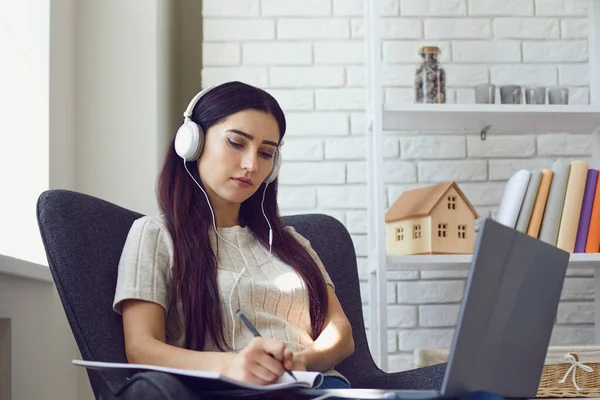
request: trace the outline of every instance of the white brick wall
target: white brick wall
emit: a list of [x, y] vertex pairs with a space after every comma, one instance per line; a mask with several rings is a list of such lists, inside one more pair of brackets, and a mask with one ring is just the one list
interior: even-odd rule
[[[367, 318], [366, 212], [365, 117], [363, 0], [203, 0], [203, 86], [238, 79], [264, 88], [274, 95], [286, 113], [288, 131], [283, 149], [284, 165], [281, 172], [279, 202], [283, 213], [325, 212], [345, 223], [355, 244], [366, 322]], [[439, 45], [442, 50], [441, 61], [447, 72], [448, 102], [474, 102], [473, 86], [483, 82], [570, 87], [572, 103], [588, 103], [587, 0], [380, 0], [384, 95], [385, 108], [391, 109], [414, 100], [413, 75], [420, 60], [416, 50], [423, 45]], [[519, 168], [549, 167], [555, 158], [589, 159], [590, 142], [588, 135], [551, 134], [537, 135], [496, 134], [482, 141], [475, 132], [466, 135], [387, 131], [384, 141], [384, 162], [387, 204], [393, 203], [403, 191], [445, 179], [455, 179], [482, 216], [494, 215], [507, 179]], [[421, 346], [448, 347], [464, 290], [465, 271], [387, 271], [389, 370], [413, 368], [412, 350]], [[593, 336], [593, 285], [590, 271], [577, 271], [567, 277], [552, 339], [553, 344], [591, 343]]]
[[499, 16], [530, 16], [534, 15], [534, 6], [533, 1], [529, 0], [487, 0], [483, 1], [477, 0], [469, 0], [469, 14], [472, 15]]
[[[560, 36], [560, 22], [558, 18], [496, 18], [493, 23], [494, 35], [496, 38], [519, 39], [558, 39]], [[584, 26], [587, 30], [587, 21], [584, 20]], [[581, 20], [572, 20], [578, 23]]]

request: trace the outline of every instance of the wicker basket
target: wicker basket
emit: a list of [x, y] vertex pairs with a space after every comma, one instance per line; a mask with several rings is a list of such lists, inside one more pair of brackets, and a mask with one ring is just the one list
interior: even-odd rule
[[[541, 398], [600, 398], [600, 346], [578, 346], [574, 347], [564, 346], [551, 346], [548, 350], [536, 397]], [[421, 349], [415, 350], [414, 359], [417, 367], [421, 367], [446, 362], [448, 358], [448, 350], [442, 349]]]
[[560, 346], [549, 348], [536, 397], [540, 398], [559, 397], [557, 398], [579, 397], [579, 398], [586, 397], [596, 398], [600, 397], [600, 346], [592, 346], [572, 347]]

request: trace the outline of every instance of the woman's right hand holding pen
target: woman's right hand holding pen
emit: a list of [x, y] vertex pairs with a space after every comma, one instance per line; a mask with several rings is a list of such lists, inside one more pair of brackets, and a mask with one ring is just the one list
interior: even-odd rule
[[273, 383], [279, 379], [285, 372], [284, 367], [288, 369], [292, 369], [294, 365], [293, 352], [286, 350], [284, 343], [278, 340], [272, 339], [265, 339], [261, 337], [255, 337], [243, 350], [236, 354], [229, 354], [232, 358], [230, 363], [223, 369], [223, 375], [244, 382], [261, 385], [265, 385]]

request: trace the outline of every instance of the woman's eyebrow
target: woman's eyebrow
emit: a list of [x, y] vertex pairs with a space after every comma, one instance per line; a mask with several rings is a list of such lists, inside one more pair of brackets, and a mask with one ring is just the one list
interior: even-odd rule
[[[230, 129], [226, 131], [229, 132], [235, 133], [244, 137], [250, 140], [253, 140], [254, 138], [253, 136], [245, 132], [235, 129]], [[277, 147], [279, 147], [279, 144], [275, 142], [267, 140], [263, 140], [263, 142], [262, 143]]]

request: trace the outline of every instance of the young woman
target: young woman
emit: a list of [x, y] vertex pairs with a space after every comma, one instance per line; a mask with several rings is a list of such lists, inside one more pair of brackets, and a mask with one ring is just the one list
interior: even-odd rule
[[[139, 218], [132, 226], [122, 253], [113, 309], [122, 315], [127, 355], [130, 362], [218, 372], [234, 379], [256, 384], [269, 384], [281, 377], [285, 369], [319, 371], [326, 375], [324, 387], [348, 387], [347, 380], [333, 368], [354, 351], [351, 328], [336, 296], [333, 283], [309, 242], [292, 228], [283, 226], [277, 207], [277, 175], [281, 159], [279, 152], [286, 127], [284, 114], [275, 99], [265, 91], [240, 82], [229, 82], [202, 92], [193, 99], [185, 115], [186, 119], [167, 151], [157, 188], [161, 216]], [[263, 336], [256, 339], [235, 314], [238, 308]]]

